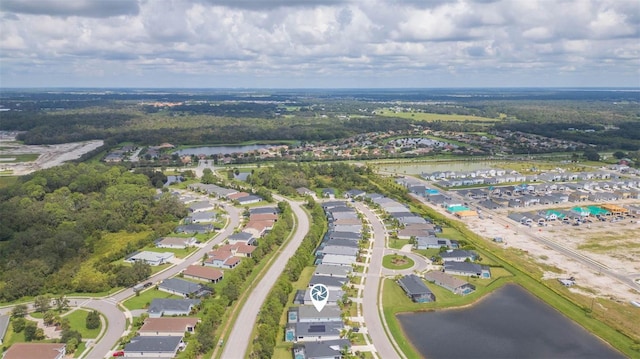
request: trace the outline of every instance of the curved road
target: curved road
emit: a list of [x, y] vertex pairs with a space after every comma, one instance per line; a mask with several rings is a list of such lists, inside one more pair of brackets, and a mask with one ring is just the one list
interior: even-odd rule
[[278, 196], [273, 197], [279, 201], [283, 200], [289, 203], [293, 211], [297, 223], [297, 227], [293, 237], [272, 264], [265, 275], [255, 287], [248, 297], [239, 314], [230, 333], [230, 335], [226, 338], [221, 358], [228, 359], [244, 358], [248, 349], [251, 333], [255, 325], [260, 309], [264, 302], [267, 295], [284, 269], [286, 264], [298, 248], [309, 230], [310, 226], [309, 218], [307, 214], [302, 208], [300, 202], [294, 202]]
[[[107, 330], [105, 334], [94, 346], [86, 357], [90, 359], [100, 359], [106, 357], [111, 350], [115, 346], [126, 331], [126, 315], [117, 308], [117, 303], [121, 302], [134, 295], [133, 288], [127, 288], [108, 297], [100, 299], [89, 299], [79, 305], [97, 310], [106, 316], [108, 320]], [[204, 246], [180, 263], [154, 275], [147, 280], [157, 282], [173, 276], [177, 274], [193, 263], [198, 261], [217, 244], [221, 243], [234, 232], [235, 228], [239, 225], [241, 213], [239, 209], [226, 204], [222, 204], [223, 208], [227, 211], [230, 221], [226, 228]], [[73, 300], [76, 298], [69, 298]]]
[[372, 227], [372, 233], [373, 249], [368, 271], [366, 277], [366, 284], [363, 291], [363, 314], [367, 329], [376, 350], [380, 358], [389, 359], [401, 358], [384, 329], [385, 325], [382, 321], [382, 302], [378, 303], [380, 282], [383, 278], [382, 273], [382, 260], [385, 250], [385, 245], [386, 229], [377, 216], [367, 207], [363, 204], [358, 202], [354, 202], [354, 206], [367, 218]]

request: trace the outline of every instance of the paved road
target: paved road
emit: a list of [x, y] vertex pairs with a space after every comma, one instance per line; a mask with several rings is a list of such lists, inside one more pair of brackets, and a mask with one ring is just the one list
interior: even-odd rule
[[[116, 303], [121, 302], [134, 295], [133, 288], [128, 288], [103, 299], [96, 299], [86, 302], [83, 306], [95, 309], [104, 314], [107, 318], [109, 323], [107, 331], [101, 340], [97, 343], [85, 358], [92, 359], [100, 359], [106, 357], [122, 336], [126, 329], [126, 315], [116, 307]], [[228, 216], [230, 221], [227, 227], [221, 232], [215, 238], [182, 262], [170, 268], [151, 277], [148, 281], [157, 282], [175, 275], [193, 263], [198, 261], [217, 244], [222, 242], [233, 233], [235, 229], [239, 224], [241, 215], [240, 210], [227, 204], [222, 204], [223, 208], [228, 212]]]
[[389, 359], [396, 358], [400, 358], [399, 354], [395, 349], [385, 332], [383, 323], [381, 318], [382, 312], [382, 303], [378, 303], [378, 292], [382, 275], [382, 260], [385, 249], [385, 244], [386, 230], [381, 222], [371, 210], [361, 203], [355, 202], [354, 205], [368, 220], [372, 227], [372, 233], [373, 247], [371, 259], [366, 277], [366, 284], [363, 291], [363, 314], [367, 329], [378, 354], [380, 358]]
[[[634, 281], [633, 277], [627, 274], [621, 274], [587, 256], [557, 242], [544, 237], [536, 232], [524, 230], [518, 232], [557, 251], [568, 257], [573, 259], [594, 270], [618, 281], [636, 290], [640, 290], [640, 284]], [[491, 215], [494, 222], [504, 225], [515, 226], [521, 226], [520, 224], [503, 217], [504, 215], [482, 207], [483, 214], [487, 215]], [[434, 207], [424, 197], [413, 195], [413, 197], [419, 200], [427, 206]]]
[[259, 311], [265, 300], [267, 295], [284, 269], [286, 264], [298, 248], [309, 230], [310, 226], [309, 218], [299, 202], [295, 202], [276, 196], [273, 197], [279, 201], [286, 200], [290, 205], [296, 218], [297, 224], [297, 228], [294, 236], [287, 245], [280, 253], [278, 257], [273, 263], [265, 275], [255, 287], [242, 308], [235, 322], [230, 334], [225, 340], [225, 346], [222, 353], [222, 359], [231, 359], [244, 358], [248, 348], [251, 332], [255, 326]]

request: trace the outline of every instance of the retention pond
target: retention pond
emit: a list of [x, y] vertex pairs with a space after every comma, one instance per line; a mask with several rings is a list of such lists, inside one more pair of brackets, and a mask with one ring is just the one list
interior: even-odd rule
[[466, 358], [611, 358], [625, 358], [622, 354], [519, 286], [515, 285], [506, 285], [470, 307], [457, 309], [428, 312], [399, 314], [398, 318], [406, 336], [421, 356], [433, 359]]

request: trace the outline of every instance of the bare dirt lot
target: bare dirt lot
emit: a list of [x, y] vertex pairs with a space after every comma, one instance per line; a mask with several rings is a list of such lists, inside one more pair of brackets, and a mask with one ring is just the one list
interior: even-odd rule
[[[546, 272], [544, 278], [562, 278], [575, 277], [578, 286], [569, 290], [579, 291], [583, 294], [601, 296], [624, 301], [640, 300], [640, 293], [629, 285], [620, 281], [557, 250], [536, 239], [541, 238], [562, 246], [591, 262], [627, 278], [640, 279], [640, 224], [637, 218], [626, 218], [612, 223], [597, 221], [576, 226], [555, 221], [543, 227], [537, 226], [528, 227], [505, 219], [507, 213], [501, 214], [499, 218], [472, 218], [463, 220], [470, 229], [490, 240], [495, 237], [502, 237], [504, 241], [503, 246], [521, 249], [529, 255], [529, 259], [559, 269], [562, 273]], [[579, 288], [587, 288], [586, 292]]]
[[84, 154], [97, 148], [103, 145], [103, 140], [98, 140], [51, 145], [24, 145], [15, 141], [15, 137], [4, 134], [0, 139], [0, 154], [9, 156], [13, 155], [32, 154], [39, 154], [38, 158], [34, 161], [28, 162], [0, 162], [0, 172], [6, 172], [6, 174], [18, 176], [28, 174], [35, 171], [52, 167], [57, 166], [67, 161], [73, 160], [78, 158]]

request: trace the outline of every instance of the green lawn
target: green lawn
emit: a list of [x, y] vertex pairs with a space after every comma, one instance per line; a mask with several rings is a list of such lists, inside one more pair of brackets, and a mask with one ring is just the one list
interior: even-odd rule
[[131, 310], [140, 309], [144, 309], [148, 307], [153, 299], [158, 298], [171, 298], [178, 299], [182, 298], [182, 297], [165, 292], [153, 288], [142, 292], [138, 295], [132, 297], [124, 302], [123, 304], [127, 309]]
[[62, 317], [68, 319], [70, 323], [71, 329], [76, 330], [81, 334], [83, 339], [92, 339], [97, 338], [100, 332], [101, 326], [95, 329], [86, 329], [86, 318], [89, 312], [85, 310], [78, 309]]
[[375, 113], [382, 116], [403, 118], [408, 119], [434, 121], [440, 120], [441, 121], [450, 121], [461, 122], [470, 121], [493, 122], [498, 122], [502, 119], [494, 118], [482, 117], [470, 115], [444, 114], [412, 112], [395, 112], [388, 109], [377, 109]]
[[383, 256], [383, 261], [382, 263], [385, 268], [395, 270], [399, 270], [411, 268], [414, 264], [414, 262], [411, 258], [395, 254], [390, 255]]
[[148, 246], [144, 248], [143, 247], [142, 251], [147, 251], [159, 253], [167, 252], [174, 253], [175, 257], [178, 258], [184, 258], [191, 253], [200, 248], [196, 247], [191, 247], [183, 249], [164, 248], [160, 248], [153, 246]]
[[12, 155], [8, 154], [2, 154], [1, 156], [0, 154], [0, 159], [6, 159], [8, 160], [0, 161], [0, 163], [11, 163], [30, 162], [34, 161], [41, 155], [37, 154], [16, 154]]
[[390, 238], [389, 241], [389, 247], [395, 249], [400, 249], [405, 245], [410, 243], [410, 240], [406, 239], [400, 239]]

